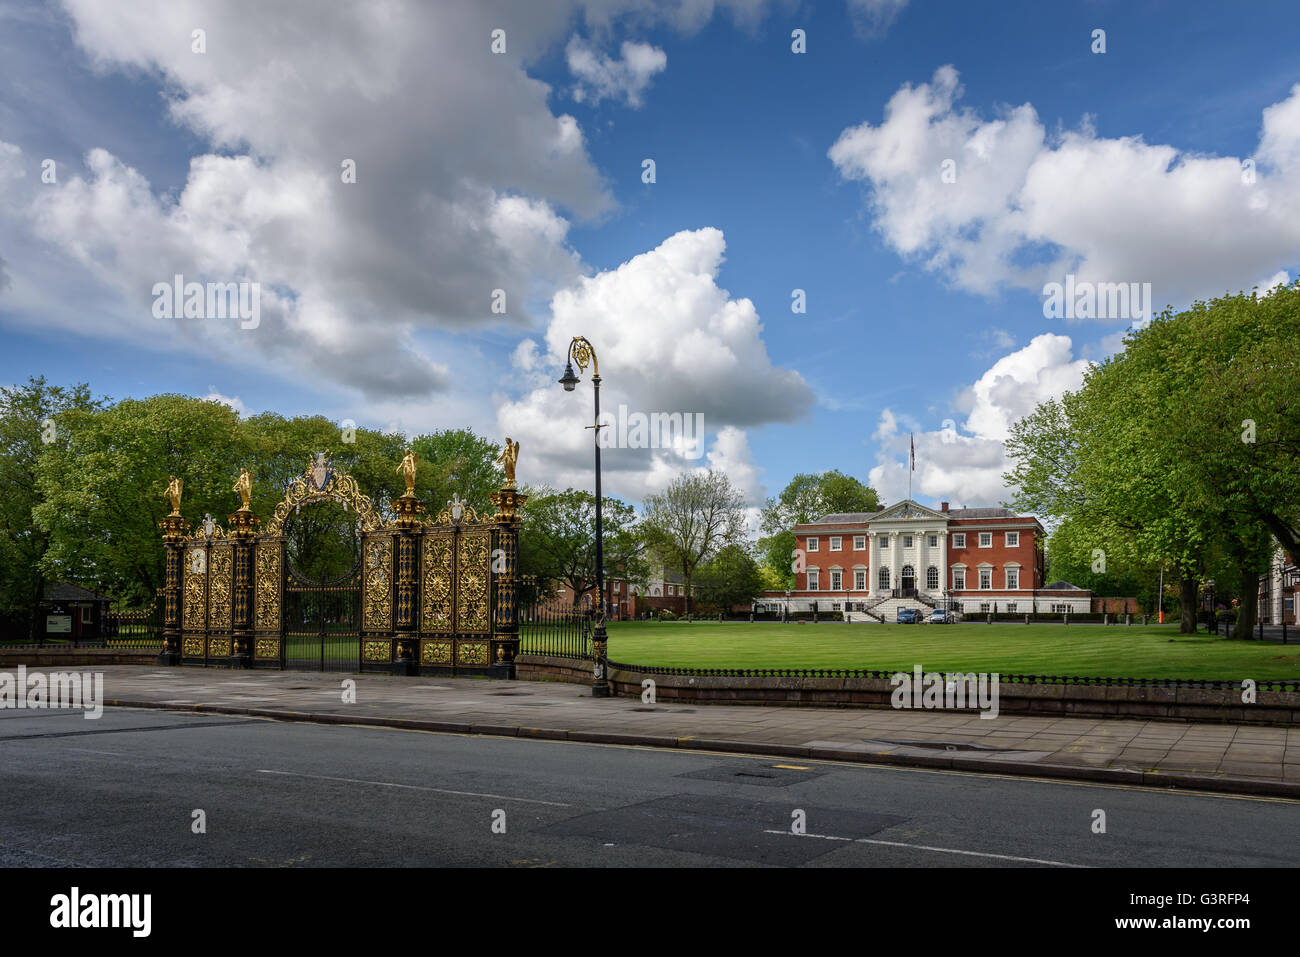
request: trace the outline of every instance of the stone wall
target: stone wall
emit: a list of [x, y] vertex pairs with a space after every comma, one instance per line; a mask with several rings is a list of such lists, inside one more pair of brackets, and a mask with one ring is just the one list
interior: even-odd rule
[[28, 668], [45, 667], [57, 669], [74, 667], [122, 665], [155, 665], [161, 648], [150, 652], [134, 649], [100, 648], [38, 649], [8, 649], [0, 647], [0, 670], [9, 670], [25, 664]]
[[[1257, 692], [1257, 704], [1243, 705], [1239, 691], [1168, 687], [1005, 682], [999, 682], [999, 714], [1218, 721], [1235, 723], [1300, 725], [1300, 692]], [[654, 679], [657, 702], [782, 705], [786, 706], [891, 708], [892, 686], [888, 678], [816, 677], [763, 677], [666, 675], [611, 669], [610, 679], [618, 695], [640, 699], [643, 679]], [[516, 662], [518, 680], [552, 680], [589, 683], [593, 680], [589, 661], [521, 655]]]

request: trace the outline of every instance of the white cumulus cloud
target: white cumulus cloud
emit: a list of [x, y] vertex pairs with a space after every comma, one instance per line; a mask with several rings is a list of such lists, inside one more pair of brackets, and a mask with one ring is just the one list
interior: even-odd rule
[[1044, 334], [1034, 337], [1026, 346], [1001, 358], [960, 397], [969, 414], [958, 429], [919, 430], [911, 434], [899, 430], [895, 413], [885, 408], [873, 438], [878, 441], [877, 464], [869, 473], [870, 484], [890, 503], [907, 497], [909, 438], [916, 442], [916, 471], [911, 475], [913, 499], [947, 500], [958, 506], [994, 506], [1011, 495], [1001, 477], [1011, 466], [1003, 445], [1012, 424], [1046, 400], [1079, 388], [1090, 362], [1075, 358], [1071, 338], [1062, 335]]
[[1031, 104], [1001, 108], [992, 119], [958, 105], [963, 93], [956, 68], [944, 65], [927, 84], [902, 86], [888, 101], [881, 124], [864, 123], [844, 129], [828, 154], [843, 177], [870, 186], [870, 210], [877, 230], [895, 251], [949, 277], [960, 288], [987, 294], [1004, 285], [1035, 290], [1072, 272], [1081, 282], [1151, 282], [1155, 307], [1249, 287], [1262, 270], [1291, 265], [1300, 247], [1300, 88], [1297, 83], [1286, 100], [1264, 110], [1258, 148], [1252, 157], [1201, 156], [1146, 142], [1139, 136], [1099, 138], [1086, 120], [1076, 129], [1050, 135]]
[[633, 108], [642, 106], [644, 92], [656, 74], [666, 69], [667, 57], [663, 50], [646, 43], [624, 41], [621, 46], [621, 58], [613, 58], [593, 48], [578, 36], [573, 36], [566, 48], [566, 63], [577, 81], [572, 92], [574, 99], [580, 102], [588, 101], [595, 104], [604, 99], [622, 100]]
[[[617, 414], [621, 404], [628, 413], [684, 413], [693, 422], [701, 414], [705, 432], [716, 437], [706, 456], [720, 465], [755, 502], [762, 498], [748, 449], [744, 428], [799, 419], [811, 406], [814, 394], [798, 372], [773, 365], [762, 337], [762, 326], [752, 300], [734, 298], [716, 283], [726, 245], [722, 232], [707, 228], [674, 234], [657, 247], [612, 269], [578, 281], [557, 293], [551, 303], [552, 317], [541, 345], [526, 339], [513, 353], [517, 372], [527, 391], [520, 398], [503, 400], [497, 413], [501, 433], [523, 437], [539, 460], [537, 468], [555, 484], [589, 485], [591, 480], [592, 407], [590, 367], [575, 393], [566, 393], [555, 383], [563, 370], [572, 336], [585, 336], [595, 347], [601, 376], [601, 406], [604, 413]], [[610, 448], [601, 452], [609, 489], [634, 500], [665, 486], [677, 473], [701, 466], [697, 442], [695, 459], [679, 450]]]

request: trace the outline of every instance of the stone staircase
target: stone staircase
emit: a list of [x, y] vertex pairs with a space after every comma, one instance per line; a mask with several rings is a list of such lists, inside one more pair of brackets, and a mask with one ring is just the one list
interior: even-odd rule
[[865, 611], [856, 611], [848, 613], [848, 621], [857, 622], [896, 623], [897, 613], [900, 608], [910, 608], [917, 611], [923, 617], [927, 617], [936, 605], [931, 601], [919, 596], [910, 598], [883, 598], [870, 603]]

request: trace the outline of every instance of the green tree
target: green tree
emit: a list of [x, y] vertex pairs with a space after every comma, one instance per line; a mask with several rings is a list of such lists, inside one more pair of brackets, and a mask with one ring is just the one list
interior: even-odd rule
[[[1015, 505], [1059, 518], [1068, 517], [1107, 555], [1133, 556], [1140, 565], [1167, 568], [1178, 583], [1184, 632], [1194, 631], [1198, 584], [1207, 577], [1235, 581], [1242, 605], [1237, 634], [1243, 638], [1253, 622], [1260, 572], [1267, 567], [1270, 547], [1265, 530], [1287, 548], [1295, 548], [1300, 507], [1300, 286], [1293, 284], [1262, 298], [1242, 293], [1196, 304], [1178, 314], [1168, 310], [1125, 338], [1125, 351], [1090, 369], [1079, 392], [1045, 404], [1014, 426], [1006, 448], [1016, 464], [1005, 479], [1018, 489]], [[1231, 575], [1214, 572], [1226, 557], [1235, 567]]]
[[0, 622], [7, 622], [31, 639], [38, 635], [38, 611], [47, 578], [44, 561], [49, 545], [49, 534], [35, 523], [33, 513], [42, 499], [37, 485], [38, 463], [42, 456], [67, 448], [72, 413], [86, 413], [101, 406], [84, 383], [66, 388], [48, 385], [44, 377], [32, 377], [26, 385], [0, 389], [0, 521]]
[[[542, 487], [530, 489], [530, 498], [521, 512], [520, 549], [520, 569], [522, 574], [536, 577], [540, 582], [559, 581], [569, 586], [574, 605], [579, 604], [581, 597], [596, 589], [595, 495], [589, 492], [570, 488], [561, 492]], [[644, 581], [646, 573], [643, 541], [636, 526], [637, 516], [633, 507], [614, 498], [602, 497], [602, 542], [606, 581], [616, 576], [637, 583]]]
[[715, 556], [700, 566], [696, 572], [697, 593], [701, 602], [724, 611], [729, 611], [736, 606], [750, 603], [762, 592], [763, 586], [758, 564], [745, 548], [737, 544], [722, 547]]
[[494, 511], [490, 499], [491, 493], [500, 490], [505, 482], [505, 472], [495, 461], [501, 446], [467, 429], [445, 429], [416, 437], [412, 442], [412, 448], [418, 453], [421, 463], [430, 463], [446, 490], [436, 502], [440, 508], [454, 493], [475, 508], [480, 515], [490, 515]]
[[53, 446], [39, 457], [35, 478], [40, 501], [34, 510], [35, 523], [49, 536], [49, 548], [40, 564], [46, 576], [82, 583], [137, 605], [149, 601], [163, 581], [163, 554], [157, 524], [170, 511], [163, 496], [170, 475], [184, 478], [182, 514], [195, 524], [208, 512], [219, 521], [239, 503], [232, 487], [240, 462], [248, 459], [235, 412], [223, 404], [176, 395], [162, 395], [142, 400], [123, 400], [108, 408], [68, 410], [59, 420], [67, 424], [67, 441]]
[[795, 579], [792, 569], [792, 554], [796, 546], [795, 525], [814, 521], [826, 514], [848, 512], [874, 512], [882, 508], [877, 492], [856, 479], [834, 469], [822, 473], [797, 473], [777, 497], [768, 499], [761, 513], [758, 548], [764, 565], [780, 576], [781, 587], [793, 587]]
[[642, 527], [646, 542], [662, 556], [668, 566], [681, 570], [686, 597], [685, 606], [689, 617], [691, 609], [692, 581], [697, 567], [725, 545], [738, 543], [744, 535], [746, 525], [743, 497], [725, 473], [711, 469], [707, 472], [686, 474], [678, 477], [660, 494], [650, 496], [645, 500]]

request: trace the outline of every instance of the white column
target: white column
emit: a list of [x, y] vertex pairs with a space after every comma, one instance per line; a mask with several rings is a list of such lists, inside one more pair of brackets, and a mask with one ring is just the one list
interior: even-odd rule
[[928, 539], [931, 532], [927, 531], [922, 532], [917, 551], [917, 588], [920, 593], [926, 594], [928, 583], [926, 575], [930, 560], [929, 553]]
[[899, 581], [900, 561], [902, 546], [902, 534], [897, 532], [892, 534], [891, 562], [891, 579], [890, 584], [892, 590], [900, 587]]
[[949, 573], [947, 565], [948, 535], [946, 529], [939, 530], [939, 565], [940, 587], [941, 593], [946, 593], [951, 589], [948, 581]]

